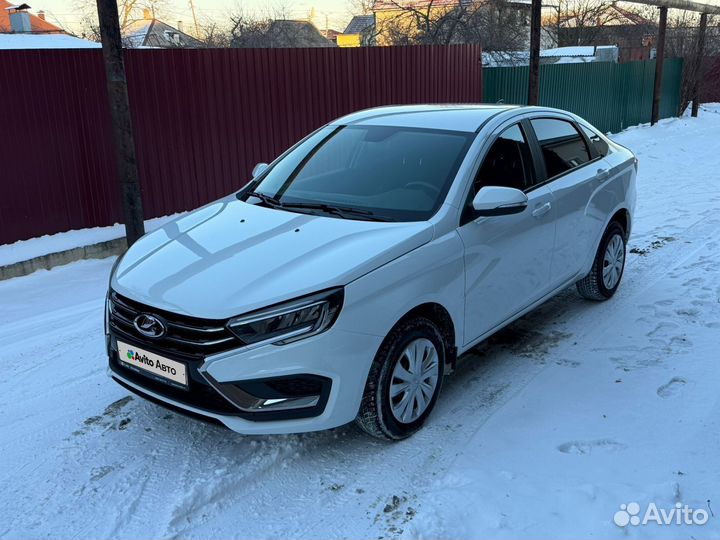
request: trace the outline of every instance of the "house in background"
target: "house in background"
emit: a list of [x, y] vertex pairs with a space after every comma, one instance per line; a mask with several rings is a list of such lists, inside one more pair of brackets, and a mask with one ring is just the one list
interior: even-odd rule
[[42, 10], [36, 15], [29, 12], [30, 6], [24, 3], [20, 4], [13, 4], [6, 0], [0, 0], [0, 33], [4, 34], [15, 33], [49, 34], [50, 33], [59, 34], [64, 32], [61, 28], [56, 26], [45, 20], [45, 15]]
[[363, 15], [354, 16], [349, 23], [343, 33], [337, 36], [336, 42], [339, 47], [350, 47], [371, 46], [375, 45], [375, 14]]
[[61, 49], [98, 48], [101, 44], [68, 35], [60, 28], [47, 21], [42, 11], [35, 15], [29, 12], [30, 6], [26, 4], [15, 5], [5, 0], [0, 0], [0, 49]]
[[283, 48], [306, 47], [314, 48], [331, 47], [336, 47], [335, 43], [325, 38], [312, 22], [308, 20], [274, 20], [269, 25], [264, 34], [265, 46], [272, 48]]
[[[426, 20], [438, 21], [460, 7], [465, 8], [474, 17], [481, 16], [475, 20], [483, 19], [487, 27], [481, 30], [497, 36], [501, 33], [497, 29], [509, 24], [514, 30], [509, 40], [514, 42], [514, 47], [518, 49], [529, 48], [530, 36], [530, 22], [531, 0], [508, 0], [496, 3], [479, 0], [375, 0], [373, 5], [374, 23], [374, 33], [378, 45], [394, 44], [394, 36], [414, 36], [421, 32], [420, 25], [425, 24]], [[490, 35], [479, 36], [479, 32], [470, 38], [476, 42], [487, 39], [494, 46], [498, 45]], [[456, 36], [450, 38], [449, 43], [466, 43], [465, 38]]]
[[322, 36], [333, 43], [337, 44], [337, 37], [343, 33], [332, 28], [328, 28], [323, 30], [319, 30]]
[[[613, 45], [608, 46], [573, 46], [545, 49], [540, 51], [540, 65], [553, 64], [604, 62], [618, 63], [618, 48]], [[525, 66], [529, 65], [530, 51], [482, 51], [482, 61], [484, 67], [504, 67]]]
[[580, 21], [578, 16], [567, 16], [556, 22], [559, 46], [583, 46], [611, 44], [618, 46], [620, 62], [650, 59], [653, 55], [654, 49], [656, 44], [657, 26], [655, 22], [616, 4], [608, 4], [604, 12], [598, 15], [598, 21]]
[[[131, 48], [201, 48], [204, 46], [202, 42], [186, 33], [181, 28], [177, 28], [155, 18], [150, 9], [143, 9], [143, 19], [131, 23], [123, 30], [123, 40], [124, 46]], [[180, 22], [178, 26], [183, 26]]]

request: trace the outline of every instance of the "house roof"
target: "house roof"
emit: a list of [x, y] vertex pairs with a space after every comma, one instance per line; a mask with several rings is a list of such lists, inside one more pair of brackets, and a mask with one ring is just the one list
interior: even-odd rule
[[560, 47], [542, 50], [540, 53], [541, 57], [577, 57], [594, 56], [596, 47], [594, 46], [567, 46], [565, 47]]
[[[32, 33], [63, 33], [62, 29], [31, 13], [29, 13]], [[11, 33], [12, 31], [10, 20], [10, 9], [17, 5], [6, 0], [0, 0], [0, 33]]]
[[70, 49], [93, 48], [100, 48], [102, 44], [60, 33], [0, 33], [0, 50], [16, 49]]
[[[373, 6], [373, 11], [388, 10], [397, 10], [405, 8], [423, 9], [428, 7], [432, 3], [433, 8], [439, 7], [454, 6], [458, 5], [458, 0], [375, 0]], [[473, 0], [459, 0], [463, 3], [469, 3]]]
[[329, 29], [321, 31], [321, 34], [326, 38], [332, 41], [336, 40], [338, 35], [344, 33], [337, 30], [329, 28]]
[[178, 47], [187, 48], [200, 48], [203, 44], [199, 40], [164, 22], [154, 18], [152, 19], [143, 19], [130, 23], [124, 30], [124, 40], [130, 47], [165, 48], [174, 48]]
[[333, 47], [335, 44], [321, 35], [315, 26], [308, 21], [290, 20], [275, 20], [270, 23], [266, 33], [270, 46], [279, 48], [286, 47]]
[[631, 23], [637, 25], [654, 25], [655, 22], [637, 13], [630, 11], [619, 6], [613, 3], [612, 6], [617, 13]]
[[344, 34], [359, 34], [368, 28], [375, 24], [375, 17], [373, 13], [369, 15], [358, 15], [353, 17], [345, 29]]

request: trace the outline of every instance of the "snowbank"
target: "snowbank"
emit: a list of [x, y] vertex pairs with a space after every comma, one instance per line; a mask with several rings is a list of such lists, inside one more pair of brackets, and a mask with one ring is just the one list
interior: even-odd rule
[[[16, 242], [12, 244], [0, 245], [0, 267], [44, 255], [124, 237], [125, 232], [124, 225], [116, 224], [112, 226], [69, 231]], [[183, 214], [179, 214], [151, 219], [145, 222], [146, 231], [149, 232], [158, 228], [168, 221]]]
[[0, 33], [0, 50], [15, 49], [68, 49], [91, 48], [100, 48], [102, 44], [64, 34], [10, 34]]

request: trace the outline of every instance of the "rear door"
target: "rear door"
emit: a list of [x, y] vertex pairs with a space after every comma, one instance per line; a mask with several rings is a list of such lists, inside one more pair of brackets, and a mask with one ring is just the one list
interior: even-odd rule
[[541, 153], [545, 176], [545, 183], [553, 194], [555, 203], [556, 237], [550, 271], [552, 287], [557, 287], [577, 275], [586, 260], [589, 249], [595, 249], [590, 244], [594, 242], [598, 225], [605, 219], [605, 215], [593, 215], [592, 208], [588, 204], [593, 194], [607, 177], [607, 166], [575, 123], [567, 119], [546, 117], [530, 119], [529, 123]]
[[[466, 202], [466, 210], [458, 231], [465, 248], [466, 287], [465, 324], [465, 344], [471, 343], [547, 293], [549, 289], [550, 265], [555, 233], [553, 196], [548, 186], [535, 186], [535, 168], [529, 143], [523, 124], [518, 123], [501, 129], [481, 162]], [[529, 199], [527, 208], [521, 213], [502, 216], [472, 218], [471, 202], [475, 194], [484, 186], [496, 186], [513, 187], [525, 191]]]

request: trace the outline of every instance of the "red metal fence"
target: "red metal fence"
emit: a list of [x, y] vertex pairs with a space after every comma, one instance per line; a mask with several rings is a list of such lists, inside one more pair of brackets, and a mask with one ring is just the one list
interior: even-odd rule
[[[335, 117], [366, 107], [397, 103], [482, 102], [480, 47], [473, 45], [454, 46], [303, 49], [129, 50], [125, 57], [146, 217], [160, 216], [199, 206], [242, 187], [256, 162], [271, 160], [296, 140]], [[0, 244], [61, 231], [112, 224], [121, 220], [118, 186], [101, 50], [0, 51], [0, 121], [3, 159], [0, 168]]]
[[700, 88], [700, 100], [702, 103], [715, 102], [720, 102], [720, 56], [719, 56], [705, 58], [704, 65], [703, 79]]

